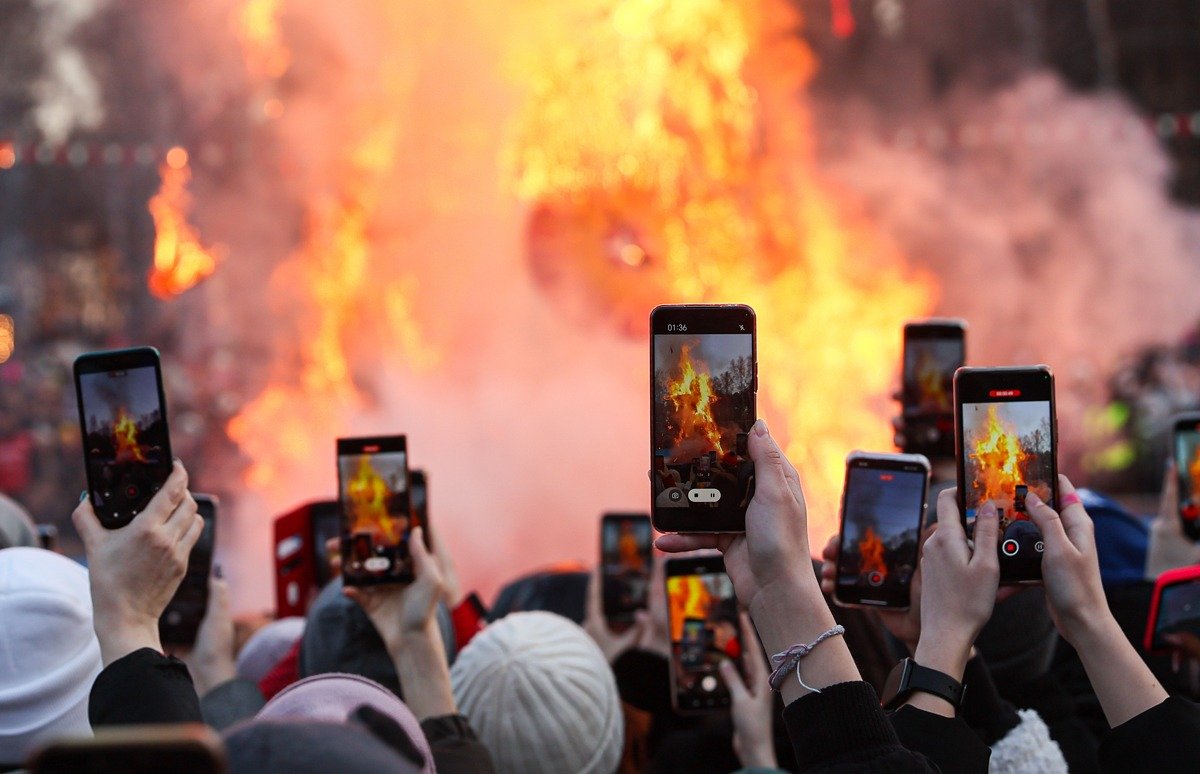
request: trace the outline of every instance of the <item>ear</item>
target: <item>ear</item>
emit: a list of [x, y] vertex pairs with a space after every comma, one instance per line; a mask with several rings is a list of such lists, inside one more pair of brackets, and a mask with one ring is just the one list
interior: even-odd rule
[[425, 756], [408, 734], [395, 720], [369, 705], [365, 704], [355, 709], [350, 715], [349, 720], [363, 726], [374, 736], [395, 750], [408, 761], [420, 767], [424, 767], [426, 763]]

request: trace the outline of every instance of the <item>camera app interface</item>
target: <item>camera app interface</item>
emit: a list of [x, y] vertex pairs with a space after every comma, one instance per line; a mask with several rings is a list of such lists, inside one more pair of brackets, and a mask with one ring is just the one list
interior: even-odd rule
[[1173, 646], [1181, 647], [1200, 644], [1200, 583], [1190, 582], [1167, 586], [1163, 589], [1154, 634], [1154, 644], [1156, 649], [1169, 649]]
[[1176, 433], [1176, 448], [1175, 452], [1177, 473], [1179, 477], [1179, 503], [1180, 515], [1185, 522], [1199, 526], [1200, 518], [1200, 428]]
[[608, 519], [603, 522], [602, 547], [604, 611], [611, 617], [628, 617], [636, 610], [645, 608], [651, 571], [650, 563], [652, 539], [651, 525], [648, 519]]
[[908, 338], [905, 344], [905, 358], [903, 380], [906, 415], [930, 417], [953, 414], [953, 376], [957, 368], [964, 363], [963, 343], [961, 339], [939, 338]]
[[743, 513], [753, 492], [754, 470], [747, 451], [747, 435], [754, 421], [754, 357], [751, 333], [655, 334], [654, 339], [654, 456], [652, 473], [654, 501], [657, 508], [696, 509], [713, 515]]
[[926, 480], [923, 472], [851, 466], [848, 477], [838, 579], [839, 586], [857, 588], [861, 597], [883, 600], [895, 598], [908, 602], [904, 592], [914, 572], [918, 555], [919, 537]]
[[377, 453], [345, 454], [338, 456], [340, 497], [347, 522], [348, 548], [343, 568], [348, 581], [397, 581], [410, 579], [412, 575], [409, 564], [408, 535], [411, 528], [406, 451], [387, 451]]
[[152, 366], [116, 371], [80, 374], [79, 380], [86, 432], [85, 445], [92, 501], [114, 516], [135, 515], [144, 508], [169, 474], [171, 466], [167, 426], [160, 400], [156, 369]]
[[728, 690], [717, 669], [724, 659], [740, 659], [742, 650], [738, 625], [738, 606], [731, 581], [725, 572], [667, 577], [667, 587], [676, 692], [680, 708], [693, 709], [728, 705]]
[[1000, 550], [1003, 557], [1039, 560], [1043, 547], [1040, 533], [1026, 512], [1025, 497], [1032, 490], [1045, 502], [1052, 504], [1054, 462], [1053, 458], [1051, 405], [1049, 401], [1015, 401], [963, 404], [963, 427], [965, 502], [967, 522], [972, 525], [981, 505], [990, 501], [997, 507], [1000, 518]]

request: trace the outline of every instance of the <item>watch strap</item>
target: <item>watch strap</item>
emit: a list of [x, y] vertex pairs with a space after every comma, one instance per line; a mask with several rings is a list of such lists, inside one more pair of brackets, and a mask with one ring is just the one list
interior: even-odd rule
[[957, 710], [961, 705], [965, 688], [963, 684], [943, 672], [919, 665], [910, 658], [906, 658], [897, 665], [888, 681], [889, 688], [895, 685], [894, 693], [885, 696], [884, 706], [890, 710], [895, 709], [907, 699], [912, 692], [919, 691], [937, 696], [946, 700]]

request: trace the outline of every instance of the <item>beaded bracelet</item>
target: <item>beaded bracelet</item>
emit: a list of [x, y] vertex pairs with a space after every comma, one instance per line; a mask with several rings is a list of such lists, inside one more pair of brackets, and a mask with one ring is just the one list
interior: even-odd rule
[[801, 677], [799, 668], [802, 658], [810, 653], [822, 642], [832, 637], [844, 634], [845, 630], [842, 625], [836, 625], [821, 634], [811, 643], [794, 645], [782, 652], [772, 655], [771, 660], [775, 667], [769, 678], [769, 684], [773, 690], [779, 691], [789, 672], [795, 670], [796, 678], [800, 685], [807, 690], [814, 693], [820, 693], [820, 690], [807, 685]]

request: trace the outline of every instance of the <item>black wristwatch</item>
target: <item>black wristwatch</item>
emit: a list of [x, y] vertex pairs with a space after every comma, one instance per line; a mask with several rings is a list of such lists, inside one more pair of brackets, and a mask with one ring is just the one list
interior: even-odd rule
[[919, 691], [935, 695], [948, 701], [957, 711], [961, 704], [964, 693], [964, 685], [945, 673], [919, 665], [912, 658], [905, 658], [891, 671], [885, 683], [883, 704], [886, 709], [893, 710], [902, 705], [912, 692]]

